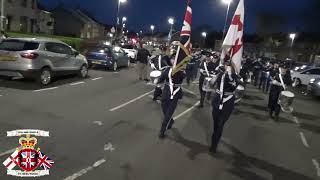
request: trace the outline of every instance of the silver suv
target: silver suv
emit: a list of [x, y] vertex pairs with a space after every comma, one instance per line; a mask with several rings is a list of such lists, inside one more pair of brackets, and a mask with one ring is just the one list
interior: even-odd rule
[[58, 40], [41, 38], [10, 38], [3, 40], [0, 44], [0, 75], [4, 76], [26, 78], [36, 80], [39, 84], [44, 86], [49, 84], [55, 76], [71, 74], [77, 74], [84, 79], [88, 74], [88, 63], [85, 57], [73, 49], [68, 45]]

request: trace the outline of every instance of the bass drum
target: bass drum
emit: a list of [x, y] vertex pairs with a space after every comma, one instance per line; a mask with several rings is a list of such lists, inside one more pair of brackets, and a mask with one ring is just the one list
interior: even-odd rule
[[286, 113], [292, 113], [293, 111], [293, 107], [291, 106], [293, 103], [295, 96], [293, 92], [289, 91], [282, 91], [279, 97], [278, 103], [281, 107], [282, 111]]
[[214, 86], [217, 79], [217, 76], [215, 75], [210, 76], [212, 77], [207, 77], [205, 78], [203, 83], [202, 90], [206, 92], [214, 92], [215, 90]]
[[152, 84], [156, 85], [157, 84], [162, 73], [161, 71], [155, 70], [150, 73], [150, 77]]

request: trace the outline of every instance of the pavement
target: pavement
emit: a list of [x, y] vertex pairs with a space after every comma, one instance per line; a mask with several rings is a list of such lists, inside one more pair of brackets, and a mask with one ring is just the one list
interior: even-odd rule
[[[153, 87], [137, 79], [136, 68], [132, 67], [115, 73], [101, 70], [91, 70], [87, 79], [81, 79], [74, 77], [60, 78], [46, 89], [40, 89], [32, 82], [21, 80], [10, 80], [0, 79], [0, 162], [4, 161], [18, 145], [18, 137], [6, 137], [6, 131], [18, 129], [39, 129], [49, 131], [51, 137], [38, 137], [38, 147], [55, 162], [48, 176], [33, 179], [99, 180], [103, 179], [122, 180], [213, 180], [313, 180], [320, 179], [320, 113], [319, 108], [320, 100], [309, 96], [305, 96], [298, 93], [294, 103], [295, 112], [291, 114], [282, 113], [279, 122], [270, 119], [266, 110], [267, 96], [251, 85], [248, 85], [245, 97], [236, 107], [225, 127], [223, 137], [216, 155], [212, 155], [208, 153], [212, 131], [212, 123], [210, 103], [206, 102], [205, 107], [201, 109], [196, 108], [198, 101], [198, 89], [196, 84], [185, 86], [184, 97], [180, 102], [175, 113], [176, 122], [173, 129], [168, 131], [167, 138], [163, 140], [158, 139], [158, 134], [163, 115], [160, 108], [160, 103], [152, 101], [152, 96]], [[1, 163], [0, 168], [0, 180], [20, 179], [6, 175], [6, 169]]]

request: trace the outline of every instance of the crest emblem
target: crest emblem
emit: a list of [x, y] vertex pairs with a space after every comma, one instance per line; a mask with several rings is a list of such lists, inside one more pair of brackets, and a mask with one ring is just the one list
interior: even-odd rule
[[[7, 136], [23, 136], [19, 140], [20, 145], [3, 163], [7, 169], [7, 174], [9, 175], [23, 177], [31, 177], [49, 175], [49, 170], [52, 166], [53, 162], [50, 158], [40, 151], [40, 148], [35, 149], [36, 145], [38, 141], [34, 136], [49, 136], [49, 132], [38, 130], [17, 130], [13, 131], [7, 132]], [[13, 170], [16, 166], [22, 170]], [[37, 170], [41, 168], [43, 170]]]

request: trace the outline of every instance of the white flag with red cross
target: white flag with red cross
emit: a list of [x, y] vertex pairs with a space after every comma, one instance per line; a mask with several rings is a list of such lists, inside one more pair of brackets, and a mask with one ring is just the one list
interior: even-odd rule
[[241, 63], [243, 51], [243, 43], [242, 38], [243, 40], [244, 26], [244, 0], [240, 0], [238, 6], [234, 15], [230, 26], [223, 43], [222, 47], [222, 51], [221, 58], [222, 62], [229, 60], [230, 60], [237, 74], [240, 72], [241, 67]]

